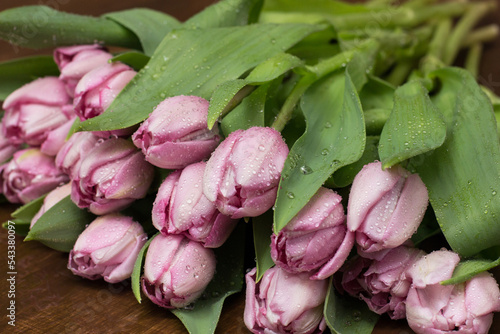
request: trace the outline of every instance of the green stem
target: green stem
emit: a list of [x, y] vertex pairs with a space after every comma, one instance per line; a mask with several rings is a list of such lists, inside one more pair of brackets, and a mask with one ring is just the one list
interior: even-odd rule
[[428, 51], [425, 57], [422, 59], [420, 67], [423, 73], [426, 74], [438, 68], [443, 66], [442, 59], [444, 50], [443, 47], [445, 45], [451, 31], [452, 23], [451, 19], [446, 19], [439, 22], [436, 28], [435, 34], [429, 45]]
[[470, 48], [465, 61], [465, 69], [467, 69], [473, 76], [477, 78], [479, 73], [480, 62], [483, 49], [482, 44], [478, 43], [476, 44], [475, 44]]
[[396, 65], [392, 70], [388, 76], [386, 77], [386, 81], [397, 87], [398, 86], [405, 82], [409, 75], [415, 67], [415, 61], [411, 59], [404, 59], [396, 64]]
[[475, 44], [487, 42], [492, 41], [499, 36], [499, 32], [500, 32], [498, 24], [491, 24], [486, 26], [479, 28], [471, 32], [463, 39], [461, 43], [461, 47], [470, 47]]
[[485, 2], [483, 3], [473, 4], [468, 9], [463, 17], [459, 21], [450, 36], [445, 48], [444, 54], [442, 59], [447, 66], [453, 64], [460, 49], [461, 42], [469, 33], [476, 24], [490, 11], [494, 8], [495, 2]]
[[353, 57], [356, 51], [352, 50], [349, 50], [330, 58], [320, 62], [313, 66], [309, 66], [310, 73], [308, 73], [301, 78], [296, 84], [288, 96], [273, 123], [271, 126], [278, 131], [282, 131], [287, 123], [291, 118], [294, 109], [300, 99], [306, 90], [316, 81], [328, 74], [345, 66]]

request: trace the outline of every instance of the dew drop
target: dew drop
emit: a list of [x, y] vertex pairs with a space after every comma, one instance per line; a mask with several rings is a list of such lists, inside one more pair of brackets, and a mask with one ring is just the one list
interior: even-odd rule
[[302, 174], [307, 175], [312, 173], [314, 171], [311, 169], [312, 168], [306, 165], [304, 165], [300, 167], [300, 170]]

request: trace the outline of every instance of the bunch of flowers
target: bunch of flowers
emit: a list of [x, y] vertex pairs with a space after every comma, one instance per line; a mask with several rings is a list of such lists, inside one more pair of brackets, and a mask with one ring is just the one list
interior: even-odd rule
[[[461, 46], [477, 46], [493, 36], [487, 29], [471, 31], [475, 22], [491, 8], [489, 3], [439, 3], [427, 8], [419, 2], [398, 6], [312, 1], [307, 16], [299, 1], [222, 0], [182, 24], [166, 14], [142, 9], [110, 14], [103, 18], [79, 17], [76, 24], [113, 27], [86, 32], [83, 39], [102, 43], [82, 43], [82, 35], [62, 34], [52, 56], [35, 58], [45, 74], [18, 87], [2, 86], [4, 112], [0, 135], [1, 151], [0, 188], [7, 201], [23, 205], [12, 214], [17, 226], [26, 226], [26, 240], [37, 240], [68, 255], [68, 267], [75, 275], [114, 283], [130, 279], [137, 300], [146, 295], [152, 302], [177, 314], [198, 314], [193, 319], [207, 322], [207, 331], [213, 333], [224, 298], [246, 287], [244, 323], [252, 333], [297, 333], [348, 332], [371, 333], [378, 315], [386, 314], [393, 319], [405, 319], [416, 333], [487, 333], [500, 306], [500, 289], [488, 270], [499, 264], [500, 202], [500, 147], [496, 121], [500, 98], [475, 82], [475, 68], [450, 67]], [[50, 8], [34, 6], [0, 12], [2, 37], [15, 30], [17, 15]], [[41, 33], [61, 32], [74, 15], [53, 11], [54, 23]], [[366, 19], [380, 15], [390, 17], [389, 23], [366, 29]], [[359, 315], [352, 323], [336, 316], [338, 309]], [[21, 71], [23, 58], [0, 66]], [[109, 53], [109, 45], [131, 49], [118, 54]], [[248, 267], [243, 260], [245, 251], [256, 260]], [[36, 40], [21, 40], [29, 47], [38, 47]], [[469, 64], [477, 63], [477, 52], [471, 52]], [[187, 329], [194, 334], [199, 327], [186, 322]], [[253, 238], [254, 245], [245, 244], [245, 233]], [[421, 246], [438, 236], [432, 248]], [[455, 28], [451, 23], [452, 16], [460, 16]]]

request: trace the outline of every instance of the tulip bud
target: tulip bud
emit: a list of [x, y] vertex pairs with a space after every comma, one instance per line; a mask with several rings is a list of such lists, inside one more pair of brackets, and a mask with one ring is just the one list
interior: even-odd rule
[[164, 234], [183, 234], [190, 239], [196, 241], [200, 242], [206, 247], [213, 248], [218, 247], [224, 243], [236, 225], [237, 221], [220, 213], [216, 208], [214, 204], [205, 197], [202, 190], [202, 182], [206, 163], [204, 161], [187, 166], [182, 170], [178, 170], [172, 173], [164, 180], [159, 189], [152, 210], [152, 220], [155, 227]]
[[372, 252], [388, 248], [393, 248], [402, 244], [414, 234], [421, 222], [428, 204], [428, 193], [425, 185], [417, 174], [412, 174], [400, 166], [396, 166], [383, 170], [380, 162], [374, 162], [364, 166], [362, 170], [357, 174], [353, 182], [349, 197], [347, 215], [347, 226], [350, 231], [356, 232], [356, 240], [361, 250], [365, 252]]
[[91, 280], [102, 278], [106, 281], [112, 283], [117, 283], [130, 277], [139, 252], [147, 240], [147, 236], [141, 225], [129, 217], [115, 213], [96, 218], [79, 236], [69, 256], [68, 268], [75, 274]]
[[41, 144], [40, 149], [42, 153], [52, 156], [56, 156], [59, 151], [65, 143], [68, 135], [76, 118], [77, 117], [73, 116], [68, 121], [57, 128], [49, 132], [45, 141]]
[[68, 176], [57, 170], [54, 162], [54, 158], [41, 153], [39, 149], [35, 148], [29, 148], [18, 151], [13, 155], [13, 159], [2, 166], [0, 182], [1, 188], [3, 193], [9, 202], [14, 203], [27, 203], [49, 192], [58, 186], [69, 181]]
[[153, 167], [145, 161], [142, 152], [138, 151], [134, 145], [125, 139], [115, 137], [105, 140], [94, 147], [82, 160], [78, 166], [78, 170], [74, 170], [71, 198], [80, 208], [87, 208], [96, 215], [100, 215], [123, 209], [137, 199], [145, 197], [153, 179], [154, 173]]
[[216, 149], [208, 161], [204, 176], [204, 192], [206, 197], [213, 202], [222, 213], [230, 216], [235, 219], [245, 217], [254, 217], [262, 214], [272, 207], [276, 199], [278, 183], [285, 160], [289, 151], [279, 132], [271, 128], [261, 127], [253, 127], [246, 130], [238, 130], [231, 133]]
[[77, 170], [82, 158], [87, 155], [92, 148], [97, 145], [99, 138], [92, 132], [76, 132], [65, 142], [56, 155], [55, 161], [57, 168], [66, 174], [72, 179], [75, 177], [73, 171]]
[[174, 96], [161, 102], [133, 135], [134, 144], [144, 152], [147, 161], [156, 166], [168, 169], [180, 169], [192, 163], [198, 162], [209, 157], [221, 140], [216, 126], [210, 131], [207, 126], [207, 120], [209, 101], [196, 96]]
[[21, 144], [25, 143], [32, 146], [40, 146], [46, 139], [49, 132], [57, 128], [69, 120], [70, 116], [64, 113], [62, 107], [70, 103], [70, 98], [65, 90], [64, 84], [57, 77], [44, 77], [31, 82], [23, 86], [12, 93], [5, 99], [3, 106], [5, 114], [2, 120], [2, 130], [5, 137], [13, 144]]
[[87, 73], [93, 69], [106, 64], [112, 58], [112, 54], [108, 53], [103, 46], [95, 44], [93, 45], [81, 45], [56, 48], [54, 52], [54, 59], [60, 71], [59, 79], [65, 83], [69, 95], [73, 97], [75, 88], [79, 80]]
[[346, 229], [344, 209], [341, 203], [341, 197], [332, 190], [321, 187], [306, 205], [277, 235], [273, 234], [271, 238], [271, 256], [277, 265], [289, 272], [309, 272], [311, 279], [325, 279], [337, 271], [343, 264], [350, 252], [354, 243], [354, 233]]
[[30, 228], [32, 228], [36, 222], [43, 214], [60, 201], [71, 194], [71, 185], [72, 184], [68, 183], [64, 185], [56, 188], [49, 192], [44, 199], [41, 207], [37, 213], [33, 217], [31, 221]]
[[305, 334], [316, 333], [322, 333], [326, 328], [326, 323], [323, 314], [323, 309], [328, 287], [328, 280], [310, 280], [306, 273], [293, 274], [285, 271], [278, 267], [272, 267], [266, 271], [260, 281], [256, 284], [256, 269], [251, 270], [246, 276], [246, 299], [244, 313], [244, 323], [252, 333], [288, 333], [292, 334], [297, 333]]
[[487, 271], [477, 275], [465, 282], [454, 285], [441, 285], [441, 281], [451, 278], [454, 270], [460, 259], [457, 254], [447, 250], [440, 250], [423, 257], [408, 270], [408, 275], [413, 281], [406, 300], [406, 315], [409, 326], [417, 333], [466, 333], [487, 334], [492, 323], [493, 313], [500, 311], [500, 291], [496, 281]]
[[142, 290], [152, 302], [162, 307], [169, 308], [179, 308], [187, 306], [201, 295], [210, 281], [211, 281], [215, 272], [215, 256], [212, 250], [204, 247], [199, 243], [188, 239], [180, 235], [163, 235], [159, 234], [154, 238], [149, 246], [145, 259], [144, 270], [144, 274], [142, 278]]
[[402, 245], [392, 249], [379, 251], [371, 254], [379, 253], [377, 259], [370, 259], [359, 256], [354, 257], [348, 261], [342, 269], [343, 273], [342, 280], [342, 287], [348, 293], [365, 301], [370, 309], [374, 312], [378, 314], [388, 313], [391, 319], [402, 319], [406, 317], [405, 303], [411, 281], [405, 272], [418, 260], [426, 253], [416, 248]]
[[[83, 121], [97, 116], [103, 113], [111, 104], [114, 99], [129, 82], [135, 76], [136, 72], [131, 68], [123, 63], [115, 62], [116, 63], [106, 64], [96, 68], [84, 75], [78, 83], [75, 89], [74, 108], [76, 115]], [[131, 129], [123, 129], [107, 131], [96, 131], [95, 134], [101, 137], [108, 137], [111, 135], [121, 136], [131, 134]]]

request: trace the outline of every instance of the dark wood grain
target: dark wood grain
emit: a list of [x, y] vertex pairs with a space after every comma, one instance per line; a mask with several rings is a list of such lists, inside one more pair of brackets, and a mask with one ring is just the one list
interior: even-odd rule
[[[23, 242], [21, 237], [16, 237], [16, 283], [15, 287], [16, 317], [16, 327], [12, 327], [7, 324], [8, 291], [7, 246], [7, 233], [3, 228], [0, 232], [0, 293], [1, 299], [0, 310], [0, 333], [48, 333], [69, 334], [92, 333], [186, 333], [182, 323], [168, 311], [157, 307], [146, 299], [141, 304], [137, 303], [131, 291], [129, 281], [112, 285], [101, 280], [89, 281], [73, 275], [67, 268], [67, 254], [54, 251], [36, 242]], [[98, 15], [108, 12], [136, 7], [146, 7], [163, 11], [184, 20], [214, 2], [210, 0], [165, 1], [161, 0], [129, 0], [113, 1], [91, 0], [80, 1], [74, 0], [18, 0], [14, 2], [0, 1], [0, 11], [13, 6], [36, 4], [46, 4], [63, 11], [81, 14]], [[216, 333], [221, 334], [249, 333], [243, 323], [244, 294], [240, 293], [227, 299]], [[479, 81], [500, 95], [500, 40], [486, 45]], [[404, 320], [392, 321], [382, 316], [373, 334], [413, 334]], [[41, 53], [51, 53], [53, 50], [38, 50], [20, 49], [0, 40], [0, 61]], [[0, 222], [6, 222], [15, 206], [3, 204], [0, 208]], [[498, 10], [490, 14], [483, 24], [500, 22], [500, 14]], [[500, 333], [500, 316], [496, 315], [490, 333]], [[498, 281], [500, 277], [500, 270], [493, 270]]]

